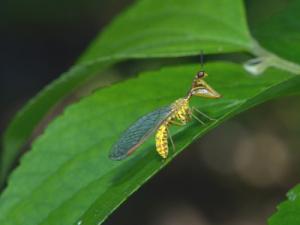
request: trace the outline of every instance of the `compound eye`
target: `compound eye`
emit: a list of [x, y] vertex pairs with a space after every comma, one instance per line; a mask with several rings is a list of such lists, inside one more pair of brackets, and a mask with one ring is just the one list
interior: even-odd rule
[[205, 72], [203, 71], [201, 71], [197, 73], [197, 78], [203, 78], [205, 76]]

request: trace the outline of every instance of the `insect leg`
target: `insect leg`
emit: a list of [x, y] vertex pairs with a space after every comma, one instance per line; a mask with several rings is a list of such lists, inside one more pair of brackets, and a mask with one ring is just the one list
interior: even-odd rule
[[191, 116], [195, 119], [200, 123], [203, 125], [205, 125], [205, 123], [199, 118], [194, 114], [191, 112]]
[[174, 143], [169, 129], [167, 128], [168, 135], [171, 143], [172, 145], [173, 150], [175, 153], [176, 147], [175, 149], [175, 144]]
[[170, 123], [174, 125], [181, 126], [183, 126], [187, 124], [185, 123], [180, 121], [180, 122], [175, 120], [171, 120]]
[[212, 120], [216, 120], [217, 119], [213, 118], [210, 117], [206, 114], [202, 112], [195, 107], [192, 107], [192, 111], [195, 111], [203, 116], [208, 119], [214, 121]]

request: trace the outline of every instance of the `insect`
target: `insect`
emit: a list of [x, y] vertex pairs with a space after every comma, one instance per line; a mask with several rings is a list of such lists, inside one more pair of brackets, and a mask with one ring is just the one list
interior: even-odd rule
[[177, 100], [169, 106], [163, 107], [147, 114], [139, 119], [124, 132], [119, 139], [113, 146], [109, 155], [112, 160], [122, 160], [132, 153], [142, 144], [146, 141], [149, 136], [155, 132], [156, 151], [163, 159], [167, 158], [169, 150], [168, 141], [168, 136], [169, 136], [174, 148], [174, 145], [170, 135], [168, 127], [172, 125], [183, 126], [193, 118], [194, 118], [203, 124], [203, 122], [192, 112], [196, 111], [206, 117], [209, 117], [202, 113], [195, 108], [191, 108], [189, 105], [189, 101], [192, 96], [196, 96], [208, 98], [219, 98], [222, 96], [205, 82], [203, 78], [207, 77], [207, 73], [203, 71], [198, 72], [193, 81], [190, 90], [186, 96]]

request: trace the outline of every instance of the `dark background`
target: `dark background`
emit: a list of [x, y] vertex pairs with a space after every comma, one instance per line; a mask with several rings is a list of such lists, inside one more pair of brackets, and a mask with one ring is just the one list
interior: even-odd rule
[[[222, 224], [227, 225], [255, 225], [266, 224], [266, 218], [275, 211], [276, 204], [285, 198], [286, 191], [299, 182], [299, 157], [297, 151], [300, 145], [299, 136], [300, 106], [295, 96], [270, 102], [251, 110], [224, 124], [191, 146], [178, 157], [165, 169], [139, 190], [108, 219], [104, 224], [124, 224], [175, 225], [179, 224], [200, 225]], [[9, 121], [18, 109], [46, 85], [55, 79], [72, 65], [94, 37], [111, 19], [130, 4], [132, 0], [87, 0], [64, 0], [44, 1], [36, 0], [18, 1], [0, 0], [0, 132], [2, 134]], [[256, 1], [247, 1], [247, 10], [251, 28], [289, 3], [283, 0]], [[264, 5], [268, 7], [266, 11]]]

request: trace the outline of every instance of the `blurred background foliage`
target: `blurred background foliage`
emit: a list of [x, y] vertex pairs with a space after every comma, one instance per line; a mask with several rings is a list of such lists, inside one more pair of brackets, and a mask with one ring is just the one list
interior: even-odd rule
[[[299, 115], [300, 105], [296, 97], [289, 97], [270, 102], [248, 111], [221, 126], [194, 144], [134, 195], [111, 216], [104, 224], [118, 224], [175, 225], [179, 224], [200, 225], [222, 224], [227, 225], [255, 225], [266, 224], [266, 220], [274, 211], [277, 204], [285, 198], [285, 193], [299, 181], [299, 147], [300, 119]], [[35, 0], [21, 1], [2, 0], [0, 4], [0, 80], [0, 109], [0, 128], [1, 134], [16, 111], [43, 87], [69, 68], [97, 33], [116, 15], [130, 4], [132, 0], [91, 0], [85, 1], [81, 0], [39, 1]], [[273, 18], [277, 18], [287, 8], [296, 9], [290, 6], [296, 1], [282, 0], [248, 0], [246, 6], [251, 33], [264, 45], [274, 52], [279, 52], [289, 59], [295, 59], [296, 53], [284, 51], [285, 42], [292, 40], [284, 35], [284, 25], [271, 26]], [[115, 76], [122, 76], [122, 70], [135, 70], [129, 62], [121, 65], [115, 72]], [[225, 55], [230, 60], [242, 60], [248, 56], [240, 55]], [[275, 35], [272, 43], [264, 43], [264, 37]], [[153, 60], [146, 63], [149, 68], [153, 67], [157, 62]], [[290, 29], [296, 29], [300, 23], [290, 24]], [[210, 61], [218, 58], [214, 56], [209, 56]]]

